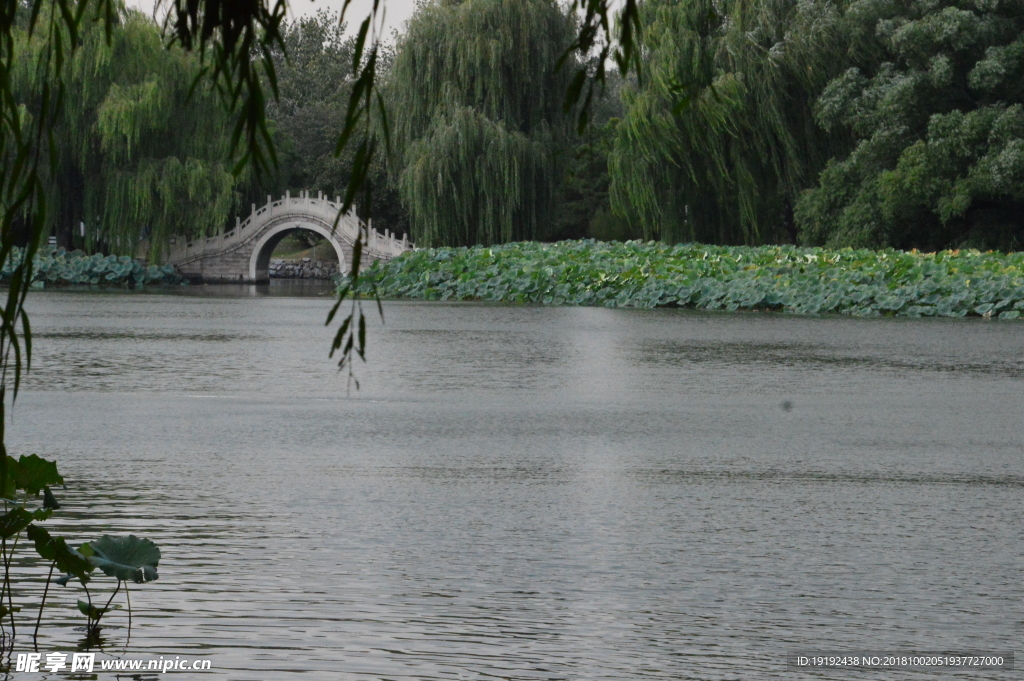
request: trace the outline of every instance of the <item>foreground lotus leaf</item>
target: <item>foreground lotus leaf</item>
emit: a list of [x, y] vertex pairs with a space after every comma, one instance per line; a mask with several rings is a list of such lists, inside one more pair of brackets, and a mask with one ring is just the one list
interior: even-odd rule
[[53, 561], [55, 567], [67, 576], [58, 579], [57, 584], [66, 585], [68, 578], [77, 577], [85, 584], [90, 580], [88, 573], [94, 570], [95, 566], [81, 553], [68, 546], [65, 539], [51, 536], [46, 530], [36, 525], [29, 525], [27, 529], [27, 538], [34, 542], [37, 553], [46, 560]]
[[99, 539], [88, 543], [93, 553], [87, 559], [106, 574], [121, 580], [139, 583], [153, 581], [158, 578], [157, 567], [161, 554], [159, 549], [152, 541], [132, 535], [117, 537], [105, 535]]
[[21, 507], [15, 507], [0, 516], [0, 538], [9, 539], [18, 534], [30, 524], [34, 518], [33, 513]]
[[8, 457], [8, 465], [15, 482], [17, 488], [24, 490], [30, 494], [37, 494], [50, 485], [61, 485], [65, 482], [59, 473], [55, 462], [46, 460], [32, 453], [32, 455], [22, 456], [15, 463], [12, 457]]
[[91, 620], [98, 621], [102, 616], [108, 612], [122, 608], [119, 603], [107, 608], [100, 608], [92, 605], [86, 601], [78, 600], [77, 605], [78, 609]]
[[20, 606], [16, 606], [12, 608], [8, 608], [7, 606], [0, 605], [0, 620], [6, 617], [13, 612], [15, 613], [20, 612], [22, 608]]

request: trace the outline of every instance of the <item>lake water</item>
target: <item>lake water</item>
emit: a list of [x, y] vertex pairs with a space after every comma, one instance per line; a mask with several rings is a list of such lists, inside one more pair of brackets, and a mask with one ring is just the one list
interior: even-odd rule
[[[50, 530], [84, 539], [129, 531], [153, 539], [163, 548], [159, 581], [132, 588], [134, 615], [129, 657], [209, 657], [214, 671], [178, 678], [229, 679], [928, 679], [961, 675], [956, 672], [786, 671], [786, 654], [793, 651], [1013, 651], [1024, 633], [1024, 427], [1024, 325], [997, 321], [807, 318], [773, 315], [385, 302], [383, 328], [371, 309], [368, 362], [354, 367], [362, 389], [350, 391], [327, 355], [329, 296], [284, 286], [271, 289], [201, 287], [159, 294], [46, 292], [29, 298], [35, 339], [33, 365], [8, 426], [9, 449], [57, 459], [69, 486]], [[41, 650], [74, 650], [83, 634], [73, 603], [81, 592], [72, 586], [57, 591]], [[110, 651], [123, 654], [126, 617], [111, 614], [106, 634]], [[971, 679], [1014, 679], [1016, 671], [963, 671]]]

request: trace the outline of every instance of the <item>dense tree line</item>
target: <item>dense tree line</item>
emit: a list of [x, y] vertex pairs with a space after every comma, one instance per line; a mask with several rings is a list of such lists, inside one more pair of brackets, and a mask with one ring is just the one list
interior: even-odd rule
[[644, 71], [623, 97], [627, 108], [610, 157], [614, 208], [642, 226], [645, 234], [671, 241], [700, 240], [719, 243], [758, 243], [796, 240], [810, 245], [939, 248], [947, 246], [1018, 248], [1024, 240], [1024, 4], [1016, 0], [847, 0], [840, 2], [784, 0], [648, 0], [642, 5]]
[[[1024, 233], [1024, 2], [1003, 0], [646, 0], [640, 5], [642, 68], [628, 79], [610, 77], [607, 90], [591, 104], [592, 125], [581, 131], [575, 125], [578, 108], [564, 106], [580, 57], [565, 55], [577, 29], [576, 19], [554, 0], [437, 0], [422, 5], [392, 49], [382, 51], [377, 66], [388, 111], [374, 122], [388, 148], [373, 159], [360, 212], [424, 245], [464, 245], [586, 237], [744, 244], [795, 242], [811, 245], [938, 248], [948, 246], [1019, 248]], [[266, 108], [280, 164], [268, 174], [234, 176], [227, 161], [231, 121], [209, 87], [191, 88], [201, 67], [194, 55], [164, 46], [157, 25], [139, 13], [121, 9], [108, 42], [98, 24], [87, 25], [83, 48], [65, 65], [67, 89], [52, 130], [56, 141], [49, 183], [52, 224], [62, 245], [129, 253], [148, 235], [157, 256], [170, 235], [216, 232], [234, 212], [291, 188], [343, 194], [352, 177], [354, 144], [335, 154], [353, 84], [354, 38], [336, 16], [323, 13], [283, 25], [282, 44], [272, 51], [279, 97]], [[15, 87], [29, 115], [39, 109], [39, 84], [30, 57], [40, 40], [22, 35], [25, 67], [14, 71]]]
[[422, 7], [399, 44], [393, 78], [398, 149], [395, 174], [420, 243], [457, 245], [584, 236], [649, 238], [729, 244], [800, 242], [808, 245], [941, 248], [947, 246], [1018, 248], [1024, 238], [1024, 5], [1016, 0], [650, 0], [641, 3], [641, 69], [614, 93], [612, 111], [580, 138], [568, 124], [573, 115], [557, 105], [571, 68], [554, 69], [572, 32], [572, 19], [554, 4], [535, 0], [447, 0]]
[[455, 244], [487, 244], [536, 239], [552, 212], [554, 191], [570, 119], [562, 107], [570, 71], [554, 68], [573, 34], [573, 23], [553, 0], [466, 0], [423, 5], [410, 23], [398, 47], [389, 93], [393, 112], [394, 153], [401, 166], [397, 178], [403, 201], [409, 208], [417, 242], [426, 245]]
[[[51, 153], [44, 157], [49, 170], [43, 175], [51, 208], [47, 217], [60, 245], [134, 254], [140, 240], [149, 236], [155, 256], [171, 234], [200, 234], [221, 226], [232, 203], [234, 181], [228, 159], [227, 118], [208, 86], [193, 87], [200, 67], [196, 58], [180, 50], [165, 50], [158, 28], [140, 12], [122, 9], [115, 17], [109, 41], [100, 22], [84, 22], [81, 47], [63, 66], [64, 93], [53, 113]], [[12, 88], [28, 116], [39, 116], [44, 104], [43, 71], [35, 67], [46, 41], [37, 31], [31, 38], [23, 27], [18, 33], [18, 60], [12, 72]]]
[[824, 46], [834, 39], [836, 31], [813, 15], [823, 3], [749, 0], [649, 0], [640, 7], [644, 25], [642, 70], [639, 80], [623, 92], [627, 111], [618, 129], [610, 159], [614, 208], [639, 223], [648, 238], [716, 243], [757, 243], [791, 241], [795, 235], [790, 217], [792, 203], [814, 172], [822, 167], [834, 145], [812, 120], [809, 92], [824, 85], [835, 66]]
[[816, 119], [823, 129], [850, 140], [849, 151], [830, 160], [817, 185], [802, 196], [795, 213], [808, 243], [934, 248], [956, 245], [1018, 249], [1024, 245], [1024, 3], [1014, 0], [919, 0], [901, 3], [852, 3], [840, 22], [855, 56], [850, 66], [828, 84], [813, 106]]

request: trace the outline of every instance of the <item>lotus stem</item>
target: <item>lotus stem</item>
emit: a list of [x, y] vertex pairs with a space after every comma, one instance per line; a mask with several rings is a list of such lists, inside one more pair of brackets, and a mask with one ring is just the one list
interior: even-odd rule
[[[83, 580], [82, 585], [86, 593], [88, 602], [90, 606], [90, 612], [92, 604], [91, 595], [88, 588]], [[87, 615], [87, 630], [90, 634], [92, 630], [92, 620], [91, 616]]]
[[123, 581], [119, 579], [117, 585], [117, 586], [111, 596], [102, 610], [100, 610], [98, 615], [96, 619], [96, 632], [98, 637], [99, 630], [98, 626], [100, 619], [106, 612], [114, 598], [119, 591]]
[[33, 636], [33, 642], [34, 648], [38, 653], [38, 648], [37, 639], [44, 607], [56, 562], [55, 559], [51, 564], [51, 566], [42, 598], [39, 609], [39, 612]]
[[132, 613], [130, 601], [130, 591], [127, 582], [125, 582], [126, 597], [128, 608], [128, 632], [127, 636], [126, 647], [130, 642], [130, 638], [132, 626]]
[[[0, 555], [2, 555], [4, 566], [4, 587], [7, 593], [12, 632], [11, 633], [12, 644], [16, 634], [16, 628], [14, 615], [12, 591], [10, 581], [10, 562], [11, 556], [7, 550], [6, 537], [0, 540]], [[0, 600], [2, 600], [2, 592], [0, 592]], [[13, 547], [10, 553], [13, 554]]]

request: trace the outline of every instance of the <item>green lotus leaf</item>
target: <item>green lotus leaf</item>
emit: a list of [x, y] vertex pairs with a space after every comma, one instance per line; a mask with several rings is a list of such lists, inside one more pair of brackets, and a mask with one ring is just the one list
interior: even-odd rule
[[[51, 536], [46, 530], [35, 525], [29, 525], [26, 531], [27, 538], [34, 542], [37, 553], [44, 559], [53, 561], [57, 569], [71, 577], [78, 577], [83, 584], [88, 582], [90, 578], [88, 574], [96, 568], [83, 554], [68, 546], [65, 539]], [[62, 585], [66, 584], [66, 579]]]
[[130, 580], [137, 583], [152, 581], [158, 579], [157, 566], [161, 556], [159, 548], [151, 541], [132, 535], [117, 537], [106, 535], [88, 544], [94, 554], [87, 559], [109, 576], [125, 581]]
[[48, 509], [38, 509], [34, 511], [29, 511], [23, 507], [17, 506], [0, 516], [0, 536], [4, 539], [9, 539], [13, 537], [29, 526], [30, 523], [37, 520], [45, 520], [51, 515], [52, 511]]
[[47, 509], [56, 510], [60, 508], [61, 506], [52, 492], [49, 486], [46, 486], [43, 491], [44, 493], [44, 500], [43, 507]]
[[80, 612], [92, 620], [99, 620], [103, 615], [112, 610], [121, 609], [122, 605], [116, 604], [107, 608], [100, 608], [85, 601], [79, 600], [77, 602], [77, 606]]
[[5, 618], [13, 612], [19, 612], [22, 608], [19, 606], [15, 606], [12, 608], [2, 605], [0, 605], [0, 620]]
[[32, 522], [31, 513], [25, 509], [20, 507], [15, 507], [0, 517], [0, 538], [8, 539], [14, 536], [20, 532]]
[[49, 485], [61, 485], [65, 482], [57, 469], [56, 463], [33, 454], [28, 456], [21, 456], [17, 462], [12, 467], [13, 458], [8, 457], [9, 470], [14, 472], [13, 476], [18, 489], [22, 489], [31, 494], [36, 494]]

